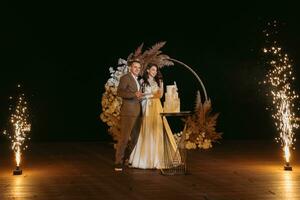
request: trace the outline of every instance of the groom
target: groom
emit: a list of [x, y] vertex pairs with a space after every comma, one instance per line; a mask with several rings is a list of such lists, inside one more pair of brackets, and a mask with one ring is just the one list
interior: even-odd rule
[[121, 135], [116, 146], [115, 163], [115, 171], [122, 171], [123, 169], [124, 157], [125, 152], [129, 139], [131, 140], [131, 145], [134, 147], [137, 141], [139, 134], [141, 123], [142, 114], [141, 113], [141, 105], [140, 101], [143, 96], [142, 92], [140, 90], [141, 87], [138, 81], [138, 76], [140, 72], [141, 68], [141, 64], [139, 60], [133, 60], [128, 63], [129, 69], [129, 73], [128, 73], [120, 78], [120, 81], [118, 86], [117, 95], [122, 98], [122, 103], [120, 117], [121, 115]]

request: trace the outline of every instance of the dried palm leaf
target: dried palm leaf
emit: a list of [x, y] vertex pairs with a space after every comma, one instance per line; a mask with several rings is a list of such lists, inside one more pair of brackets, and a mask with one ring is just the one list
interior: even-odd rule
[[201, 97], [199, 89], [197, 92], [195, 104], [195, 111], [197, 111], [201, 103]]
[[171, 66], [175, 64], [173, 62], [169, 60], [170, 57], [164, 54], [161, 54], [157, 56], [155, 60], [156, 60], [156, 61], [155, 65], [156, 63], [158, 67], [161, 68], [165, 66]]
[[175, 64], [173, 62], [169, 60], [171, 58], [167, 55], [161, 53], [163, 52], [160, 50], [166, 43], [164, 40], [163, 42], [159, 42], [154, 45], [143, 53], [142, 54], [143, 43], [136, 49], [135, 53], [132, 53], [128, 56], [127, 61], [138, 59], [139, 59], [142, 65], [141, 74], [143, 74], [145, 69], [146, 69], [147, 65], [151, 63], [155, 64], [160, 68], [162, 68], [164, 66], [171, 66]]
[[134, 54], [134, 57], [138, 57], [138, 56], [142, 55], [142, 50], [144, 43], [142, 43], [136, 50]]
[[161, 51], [159, 51], [166, 43], [164, 40], [163, 42], [159, 42], [154, 45], [143, 53], [144, 56], [148, 56], [157, 55], [161, 53]]
[[127, 62], [129, 62], [133, 60], [140, 60], [142, 56], [142, 52], [143, 44], [145, 43], [142, 43], [135, 51], [134, 53], [130, 53], [130, 54], [127, 58]]
[[[205, 140], [209, 140], [213, 142], [221, 138], [222, 133], [220, 133], [216, 131], [217, 119], [219, 115], [218, 113], [216, 114], [211, 114], [212, 109], [211, 106], [211, 101], [209, 100], [205, 101], [202, 105], [200, 93], [198, 90], [195, 103], [195, 112], [192, 116], [188, 117], [185, 121], [186, 127], [186, 129], [189, 134], [188, 141], [197, 145], [202, 144]], [[203, 138], [200, 141], [199, 138]]]

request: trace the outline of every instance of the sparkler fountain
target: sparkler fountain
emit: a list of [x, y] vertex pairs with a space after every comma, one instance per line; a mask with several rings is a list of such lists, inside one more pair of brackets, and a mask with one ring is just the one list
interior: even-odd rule
[[[284, 170], [292, 170], [290, 163], [291, 154], [290, 150], [294, 147], [294, 142], [297, 140], [294, 138], [295, 132], [294, 132], [298, 127], [298, 121], [293, 110], [295, 107], [294, 101], [299, 97], [296, 93], [291, 87], [292, 81], [296, 79], [293, 75], [293, 71], [291, 62], [288, 56], [277, 43], [276, 40], [272, 42], [270, 47], [263, 49], [264, 53], [268, 55], [271, 61], [268, 62], [270, 69], [267, 73], [265, 82], [270, 88], [270, 94], [272, 98], [273, 111], [272, 118], [274, 119], [276, 128], [279, 133], [279, 137], [276, 137], [276, 141], [281, 143], [282, 148], [284, 153], [285, 163]], [[270, 38], [273, 34], [277, 34], [277, 24], [275, 20], [273, 23], [268, 23], [268, 29], [264, 31], [266, 38]]]
[[[13, 172], [13, 175], [20, 175], [22, 174], [22, 170], [20, 168], [22, 150], [24, 150], [28, 147], [24, 145], [25, 141], [30, 138], [27, 136], [31, 129], [31, 125], [28, 121], [29, 116], [28, 112], [27, 103], [25, 99], [25, 96], [26, 95], [22, 94], [18, 97], [15, 108], [12, 113], [10, 118], [11, 130], [8, 134], [11, 141], [12, 146], [11, 147], [15, 154], [16, 168]], [[6, 130], [3, 134], [7, 134]], [[18, 88], [20, 88], [20, 85], [18, 85]], [[10, 99], [14, 99], [11, 96]]]

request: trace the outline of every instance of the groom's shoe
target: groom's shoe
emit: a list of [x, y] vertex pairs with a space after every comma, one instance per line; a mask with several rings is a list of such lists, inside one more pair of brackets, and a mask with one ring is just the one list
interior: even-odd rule
[[123, 166], [120, 164], [115, 164], [114, 170], [117, 171], [121, 172], [122, 170], [123, 172]]

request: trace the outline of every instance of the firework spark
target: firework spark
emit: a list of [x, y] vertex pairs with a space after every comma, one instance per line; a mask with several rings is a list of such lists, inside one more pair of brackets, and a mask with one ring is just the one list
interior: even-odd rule
[[[12, 112], [11, 117], [10, 115], [11, 132], [10, 130], [8, 134], [7, 131], [2, 132], [10, 137], [9, 138], [11, 141], [11, 147], [15, 154], [15, 159], [17, 168], [19, 169], [19, 168], [21, 161], [22, 150], [26, 150], [27, 146], [24, 146], [25, 142], [29, 139], [28, 134], [29, 133], [31, 129], [31, 125], [29, 122], [29, 115], [27, 105], [24, 94], [21, 94], [18, 98], [16, 104], [15, 109], [9, 108]], [[14, 99], [11, 96], [10, 99]]]
[[[279, 133], [279, 137], [276, 137], [276, 141], [280, 143], [283, 149], [285, 159], [287, 166], [289, 166], [291, 154], [290, 149], [294, 148], [294, 143], [296, 140], [294, 137], [295, 131], [298, 127], [298, 121], [293, 111], [295, 107], [294, 101], [299, 97], [296, 93], [292, 88], [292, 82], [296, 79], [293, 75], [293, 70], [291, 62], [288, 56], [277, 43], [275, 39], [268, 48], [264, 48], [263, 51], [268, 56], [269, 60], [268, 64], [270, 68], [266, 75], [266, 80], [263, 82], [270, 87], [270, 95], [272, 98], [273, 111], [272, 118], [274, 119], [276, 128]], [[276, 31], [277, 24], [275, 20], [274, 23], [268, 23], [269, 29], [264, 31], [266, 37], [269, 41], [270, 36], [279, 33]]]

